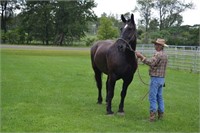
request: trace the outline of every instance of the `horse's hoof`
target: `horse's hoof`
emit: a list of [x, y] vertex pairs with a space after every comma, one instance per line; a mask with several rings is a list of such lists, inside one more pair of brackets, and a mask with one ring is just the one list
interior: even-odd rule
[[109, 116], [113, 116], [114, 114], [114, 112], [110, 111], [111, 112], [107, 112], [108, 117]]
[[102, 103], [103, 102], [99, 102], [98, 100], [97, 104], [101, 105]]
[[117, 114], [121, 116], [124, 116], [126, 114], [123, 112], [118, 112]]

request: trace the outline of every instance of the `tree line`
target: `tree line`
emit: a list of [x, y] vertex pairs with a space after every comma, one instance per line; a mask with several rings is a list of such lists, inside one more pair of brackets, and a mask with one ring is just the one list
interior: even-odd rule
[[[85, 31], [86, 33], [88, 29], [88, 22], [96, 21], [97, 17], [92, 10], [96, 5], [93, 1], [82, 0], [72, 1], [63, 1], [55, 0], [39, 1], [17, 0], [1, 0], [1, 30], [3, 31], [2, 38], [1, 37], [3, 43], [17, 43], [24, 44], [24, 43], [28, 44], [34, 41], [41, 41], [42, 44], [49, 45], [50, 43], [58, 45], [63, 45], [64, 41], [69, 44], [73, 42], [73, 40], [78, 40], [85, 35]], [[17, 15], [13, 14], [16, 9], [20, 9], [20, 13]]]
[[[120, 33], [121, 23], [120, 16], [116, 15], [103, 13], [99, 19], [92, 9], [98, 5], [92, 0], [63, 1], [55, 0], [39, 1], [17, 0], [1, 0], [0, 10], [1, 10], [1, 43], [24, 44], [32, 44], [55, 45], [72, 45], [76, 41], [85, 41], [87, 45], [91, 45], [93, 41], [105, 39], [114, 39], [118, 37]], [[133, 12], [139, 12], [141, 17], [137, 24], [138, 34], [138, 43], [151, 43], [151, 41], [159, 37], [165, 38], [168, 44], [175, 45], [198, 45], [199, 33], [199, 24], [191, 26], [187, 25], [182, 26], [183, 18], [180, 14], [187, 9], [193, 9], [193, 3], [184, 3], [179, 0], [137, 0], [137, 5], [134, 7], [132, 12], [124, 13], [128, 17]], [[158, 17], [154, 17], [157, 12]]]
[[[199, 45], [198, 41], [199, 39], [199, 24], [193, 25], [194, 26], [186, 25], [182, 26], [183, 20], [181, 13], [187, 10], [195, 8], [192, 2], [186, 3], [183, 2], [185, 1], [177, 0], [137, 0], [137, 5], [134, 10], [134, 11], [138, 11], [140, 14], [141, 18], [138, 23], [139, 24], [139, 28], [138, 34], [139, 32], [139, 38], [142, 43], [148, 43], [153, 39], [157, 37], [161, 37], [166, 39], [168, 44], [177, 45]], [[157, 18], [156, 16], [155, 14], [157, 14]]]

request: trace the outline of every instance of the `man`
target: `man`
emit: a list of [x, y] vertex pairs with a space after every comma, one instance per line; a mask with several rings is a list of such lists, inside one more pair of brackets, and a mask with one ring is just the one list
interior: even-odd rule
[[[157, 40], [153, 42], [156, 51], [153, 57], [149, 59], [148, 59], [143, 55], [139, 52], [136, 52], [137, 57], [141, 59], [142, 62], [150, 67], [149, 72], [149, 74], [151, 78], [149, 89], [149, 93], [150, 111], [150, 121], [152, 122], [156, 120], [156, 112], [158, 112], [158, 119], [162, 119], [163, 118], [164, 110], [163, 90], [163, 86], [165, 82], [164, 80], [165, 76], [166, 69], [167, 63], [168, 62], [167, 55], [164, 51], [164, 47], [169, 47], [167, 46], [169, 45], [165, 44], [165, 40], [163, 39], [158, 38]], [[157, 107], [158, 105], [158, 109]]]

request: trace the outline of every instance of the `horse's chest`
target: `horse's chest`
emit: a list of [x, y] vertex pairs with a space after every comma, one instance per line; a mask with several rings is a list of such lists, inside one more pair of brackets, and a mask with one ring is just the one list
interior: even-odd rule
[[123, 73], [128, 71], [129, 72], [133, 71], [134, 65], [134, 61], [130, 60], [126, 59], [128, 58], [118, 57], [118, 59], [116, 55], [116, 58], [108, 58], [107, 61], [108, 68], [110, 71], [114, 71], [118, 73]]

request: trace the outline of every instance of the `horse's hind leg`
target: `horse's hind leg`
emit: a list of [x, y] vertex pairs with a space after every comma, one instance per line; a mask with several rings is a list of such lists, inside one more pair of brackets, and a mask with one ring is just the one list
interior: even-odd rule
[[98, 45], [94, 45], [91, 49], [91, 60], [93, 71], [94, 69], [96, 83], [98, 90], [98, 101], [97, 102], [98, 104], [102, 104], [102, 99], [103, 101], [102, 94], [102, 73], [97, 67], [95, 63], [94, 58], [96, 51], [98, 47]]
[[98, 90], [98, 101], [97, 102], [98, 104], [102, 104], [102, 99], [103, 101], [102, 94], [102, 73], [98, 68], [94, 67], [93, 70], [94, 68], [95, 76], [96, 83]]
[[108, 87], [109, 83], [108, 79], [109, 81], [108, 77], [110, 76], [107, 76], [106, 87], [106, 104], [108, 101], [108, 89], [109, 85]]

